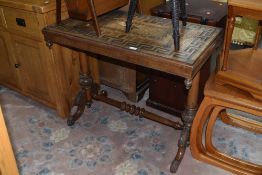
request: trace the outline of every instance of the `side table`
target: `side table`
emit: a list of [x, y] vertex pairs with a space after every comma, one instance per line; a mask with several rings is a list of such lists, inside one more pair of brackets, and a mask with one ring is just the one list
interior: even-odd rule
[[[60, 23], [49, 26], [43, 29], [44, 36], [48, 46], [54, 49], [59, 45], [76, 49], [83, 52], [80, 58], [81, 67], [80, 78], [80, 84], [82, 88], [77, 97], [75, 103], [77, 110], [68, 120], [68, 125], [73, 125], [83, 112], [86, 105], [90, 107], [92, 99], [104, 102], [114, 106], [133, 115], [146, 118], [182, 131], [178, 143], [178, 151], [170, 167], [170, 172], [176, 172], [181, 162], [188, 144], [191, 125], [198, 107], [197, 101], [198, 97], [199, 79], [200, 75], [199, 71], [212, 54], [222, 43], [222, 30], [219, 28], [190, 23], [181, 31], [181, 47], [179, 52], [174, 52], [174, 45], [172, 35], [172, 29], [171, 20], [163, 19], [158, 17], [138, 15], [133, 20], [137, 28], [130, 33], [125, 33], [124, 26], [127, 14], [122, 11], [116, 11], [98, 18], [102, 33], [100, 37], [97, 37], [95, 32], [89, 22], [80, 21], [72, 19], [65, 20]], [[164, 118], [134, 105], [130, 105], [125, 102], [120, 102], [108, 97], [106, 91], [99, 91], [94, 84], [90, 71], [94, 65], [94, 59], [89, 59], [97, 54], [102, 55], [133, 64], [150, 68], [180, 76], [185, 78], [185, 85], [188, 90], [188, 94], [185, 111], [182, 116], [182, 123], [175, 122], [169, 119]]]

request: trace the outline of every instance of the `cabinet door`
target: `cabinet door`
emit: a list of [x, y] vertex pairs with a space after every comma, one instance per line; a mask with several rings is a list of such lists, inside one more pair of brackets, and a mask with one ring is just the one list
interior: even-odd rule
[[[50, 104], [52, 101], [49, 92], [48, 84], [47, 79], [47, 74], [45, 60], [43, 52], [45, 44], [39, 41], [27, 38], [14, 35], [12, 35], [12, 39], [14, 50], [15, 50], [16, 58], [19, 62], [20, 66], [19, 69], [22, 85], [23, 91], [27, 94], [50, 106]], [[53, 104], [51, 104], [51, 106], [53, 106]]]
[[9, 34], [6, 32], [0, 31], [0, 83], [14, 87], [17, 87], [18, 82], [17, 80], [15, 64], [17, 64], [14, 60], [13, 54], [10, 48], [11, 42], [10, 44], [11, 40]]

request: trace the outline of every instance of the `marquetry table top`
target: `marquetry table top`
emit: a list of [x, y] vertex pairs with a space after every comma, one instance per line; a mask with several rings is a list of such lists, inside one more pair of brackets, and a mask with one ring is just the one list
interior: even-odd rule
[[102, 33], [101, 37], [97, 37], [91, 21], [89, 22], [81, 21], [73, 19], [68, 19], [63, 21], [58, 25], [53, 25], [46, 27], [43, 31], [45, 39], [61, 45], [76, 48], [110, 57], [124, 61], [155, 69], [189, 78], [196, 73], [208, 58], [207, 57], [213, 51], [213, 47], [222, 41], [221, 29], [219, 28], [203, 25], [191, 23], [188, 22], [186, 27], [180, 27], [180, 48], [179, 52], [174, 52], [174, 47], [172, 35], [172, 27], [171, 20], [152, 16], [138, 15], [134, 17], [132, 30], [128, 33], [125, 33], [126, 12], [120, 11], [115, 11], [115, 12], [105, 15], [99, 18], [99, 23]]

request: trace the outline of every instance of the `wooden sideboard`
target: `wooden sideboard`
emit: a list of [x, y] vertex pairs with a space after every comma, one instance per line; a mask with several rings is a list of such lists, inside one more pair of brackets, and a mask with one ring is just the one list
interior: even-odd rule
[[46, 47], [41, 33], [41, 29], [46, 23], [44, 14], [34, 12], [38, 9], [33, 9], [33, 5], [31, 10], [19, 9], [15, 8], [15, 4], [10, 4], [1, 1], [0, 4], [1, 19], [0, 38], [1, 61], [0, 76], [1, 83], [7, 86], [15, 89], [52, 107], [56, 106], [56, 101], [52, 90], [53, 82], [51, 75], [48, 69], [50, 69], [48, 59], [45, 59], [49, 51]]
[[56, 109], [60, 115], [64, 117], [68, 115], [69, 103], [65, 101], [65, 97], [63, 97], [59, 90], [59, 86], [61, 86], [54, 75], [57, 68], [55, 66], [52, 54], [49, 50], [44, 41], [43, 36], [41, 31], [43, 27], [54, 22], [55, 20], [55, 6], [54, 1], [28, 0], [8, 0], [10, 1], [0, 0], [0, 83], [6, 86], [16, 90], [23, 94], [28, 96]]
[[[79, 53], [70, 49], [64, 48], [60, 49], [60, 56], [64, 59], [54, 60], [53, 53], [46, 47], [41, 30], [44, 27], [55, 22], [55, 0], [0, 0], [0, 84], [4, 85], [32, 98], [41, 102], [50, 107], [55, 108], [60, 116], [64, 117], [68, 116], [70, 107], [73, 103], [73, 99], [79, 88], [78, 84], [79, 70], [79, 60], [78, 62]], [[135, 101], [144, 93], [146, 76], [137, 71], [138, 68], [114, 60], [110, 61], [106, 61], [100, 61], [100, 78], [102, 83], [109, 85], [124, 92], [130, 100]], [[68, 16], [66, 8], [63, 2], [62, 18], [67, 18]], [[58, 80], [56, 75], [62, 74], [64, 78]]]

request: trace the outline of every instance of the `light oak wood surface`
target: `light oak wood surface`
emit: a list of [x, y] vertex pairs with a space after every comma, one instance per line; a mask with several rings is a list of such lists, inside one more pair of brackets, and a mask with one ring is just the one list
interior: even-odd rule
[[[59, 90], [59, 83], [56, 79], [55, 72], [57, 68], [53, 63], [53, 57], [45, 43], [41, 31], [44, 26], [55, 22], [55, 9], [54, 9], [43, 14], [25, 8], [20, 6], [20, 3], [25, 2], [26, 7], [29, 3], [33, 9], [33, 1], [19, 1], [15, 4], [16, 1], [0, 1], [0, 16], [5, 25], [0, 27], [1, 45], [1, 55], [2, 53], [1, 62], [4, 63], [0, 65], [0, 83], [11, 88], [16, 90], [21, 93], [39, 101], [50, 107], [57, 109], [59, 115], [65, 117], [67, 116], [69, 111], [65, 105], [65, 97], [62, 97]], [[67, 17], [67, 13], [65, 13], [65, 9], [63, 7], [63, 18]], [[23, 22], [18, 24], [17, 19]], [[42, 6], [46, 6], [43, 3]], [[41, 2], [39, 1], [35, 3]]]
[[1, 142], [0, 147], [0, 175], [19, 175], [18, 170], [11, 143], [9, 138], [8, 133], [3, 115], [2, 113], [1, 106], [0, 107], [0, 138]]
[[55, 0], [18, 0], [0, 0], [0, 6], [4, 6], [14, 8], [22, 9], [28, 11], [40, 13], [44, 13], [55, 10]]
[[236, 6], [240, 7], [254, 10], [258, 10], [262, 11], [262, 4], [261, 0], [228, 0], [228, 5]]
[[262, 20], [262, 2], [259, 0], [229, 0], [228, 13], [227, 25], [226, 29], [223, 50], [221, 60], [223, 60], [223, 64], [221, 69], [218, 73], [217, 82], [232, 85], [248, 92], [253, 95], [253, 97], [257, 99], [262, 100], [262, 49], [257, 47], [260, 41], [261, 35], [261, 22], [257, 23], [259, 24], [258, 28], [256, 32], [255, 44], [253, 48], [246, 49], [230, 50], [232, 35], [235, 23], [235, 16], [242, 16], [249, 17], [255, 19]]

